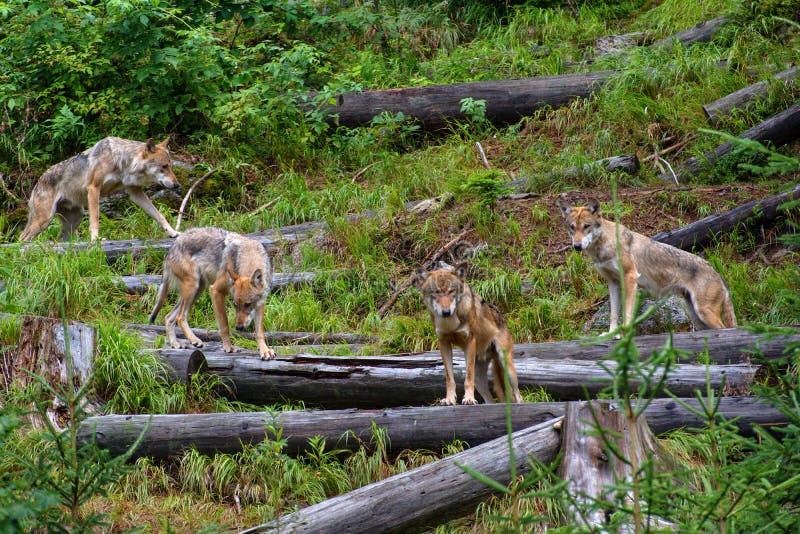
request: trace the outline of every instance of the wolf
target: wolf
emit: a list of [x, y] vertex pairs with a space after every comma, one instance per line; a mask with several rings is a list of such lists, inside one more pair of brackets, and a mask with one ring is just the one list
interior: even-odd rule
[[573, 248], [586, 251], [609, 286], [610, 312], [610, 332], [617, 330], [621, 295], [621, 280], [624, 286], [623, 324], [628, 325], [632, 321], [637, 287], [641, 287], [657, 299], [674, 294], [687, 301], [687, 311], [696, 329], [734, 328], [737, 323], [728, 287], [717, 271], [705, 260], [693, 254], [652, 239], [601, 217], [599, 203], [593, 199], [585, 206], [572, 207], [563, 193], [556, 203], [563, 217], [572, 240]]
[[414, 276], [414, 284], [420, 292], [424, 303], [430, 313], [438, 339], [445, 372], [446, 396], [440, 401], [440, 405], [454, 405], [456, 401], [456, 389], [453, 371], [452, 345], [456, 345], [464, 351], [467, 367], [462, 404], [477, 404], [474, 393], [476, 388], [486, 404], [495, 402], [489, 390], [487, 373], [489, 361], [493, 364], [493, 386], [498, 399], [505, 401], [503, 365], [500, 358], [504, 359], [509, 378], [511, 400], [522, 403], [513, 358], [513, 340], [503, 316], [499, 310], [474, 293], [465, 282], [465, 266], [453, 267], [440, 262], [440, 269], [429, 272], [422, 268], [417, 269]]
[[56, 214], [62, 221], [61, 239], [68, 239], [83, 219], [83, 210], [88, 207], [90, 234], [91, 241], [97, 240], [99, 233], [99, 198], [123, 189], [137, 205], [158, 222], [171, 238], [180, 235], [155, 207], [142, 188], [158, 183], [167, 189], [177, 189], [180, 185], [172, 169], [172, 163], [168, 149], [168, 138], [157, 145], [153, 139], [143, 142], [112, 137], [106, 137], [84, 152], [52, 166], [42, 175], [33, 190], [29, 202], [28, 222], [20, 236], [19, 241], [29, 241], [44, 230]]
[[256, 339], [261, 360], [275, 359], [275, 351], [266, 345], [263, 321], [265, 300], [271, 290], [272, 264], [268, 254], [260, 242], [220, 228], [204, 227], [190, 229], [181, 234], [171, 246], [164, 260], [162, 282], [155, 306], [149, 318], [151, 324], [155, 321], [172, 285], [179, 286], [179, 298], [174, 309], [166, 315], [166, 335], [169, 345], [174, 348], [182, 348], [175, 335], [176, 321], [192, 346], [202, 347], [203, 343], [190, 329], [187, 319], [191, 307], [202, 291], [208, 287], [224, 350], [229, 353], [236, 351], [230, 339], [225, 302], [226, 296], [230, 293], [236, 313], [236, 330], [245, 330], [255, 318]]

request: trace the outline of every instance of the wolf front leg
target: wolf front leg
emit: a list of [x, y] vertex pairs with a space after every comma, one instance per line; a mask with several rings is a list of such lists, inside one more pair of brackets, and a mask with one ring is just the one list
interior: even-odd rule
[[237, 352], [230, 338], [229, 327], [225, 305], [225, 301], [229, 291], [228, 274], [222, 274], [209, 288], [210, 297], [212, 302], [212, 306], [217, 322], [223, 344], [223, 348], [226, 353]]
[[456, 401], [456, 392], [455, 381], [453, 371], [453, 363], [452, 346], [449, 340], [439, 339], [440, 351], [443, 362], [445, 375], [446, 389], [446, 397], [440, 400], [440, 405], [455, 405]]
[[101, 186], [96, 184], [95, 181], [90, 179], [87, 189], [88, 205], [89, 216], [90, 238], [91, 241], [96, 241], [99, 236], [99, 203], [101, 191]]
[[256, 312], [256, 337], [259, 353], [262, 360], [270, 360], [276, 357], [275, 351], [267, 346], [265, 339], [265, 335], [263, 322], [264, 314], [264, 304], [263, 302], [258, 305]]
[[140, 187], [127, 186], [126, 190], [130, 199], [140, 207], [146, 213], [159, 223], [161, 227], [165, 230], [169, 237], [176, 237], [181, 234], [173, 228], [162, 214], [153, 204], [151, 200]]
[[477, 341], [473, 336], [467, 343], [464, 349], [466, 364], [466, 376], [464, 384], [464, 396], [462, 400], [462, 404], [477, 404], [474, 393], [475, 393], [475, 373], [477, 346]]

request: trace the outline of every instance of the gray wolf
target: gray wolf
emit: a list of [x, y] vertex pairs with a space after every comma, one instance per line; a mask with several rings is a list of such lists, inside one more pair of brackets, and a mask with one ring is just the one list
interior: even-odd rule
[[443, 405], [454, 405], [456, 401], [456, 390], [453, 372], [452, 346], [456, 345], [464, 351], [467, 367], [462, 404], [477, 404], [474, 393], [476, 389], [486, 403], [494, 403], [493, 398], [489, 390], [487, 373], [489, 361], [493, 364], [493, 384], [495, 393], [501, 401], [505, 400], [503, 365], [499, 357], [504, 357], [509, 379], [512, 402], [522, 403], [513, 358], [513, 340], [503, 316], [496, 307], [483, 301], [465, 282], [465, 270], [463, 266], [456, 268], [440, 263], [441, 268], [430, 272], [418, 267], [413, 282], [421, 293], [423, 301], [430, 313], [438, 339], [445, 371], [446, 395], [439, 403]]
[[152, 325], [165, 301], [171, 286], [177, 285], [179, 289], [179, 298], [174, 309], [166, 315], [166, 335], [169, 345], [174, 348], [182, 348], [175, 335], [176, 321], [192, 346], [202, 347], [203, 343], [190, 329], [187, 319], [191, 307], [202, 291], [208, 287], [224, 350], [229, 353], [236, 351], [230, 339], [225, 302], [226, 296], [230, 293], [236, 313], [236, 330], [244, 330], [255, 318], [256, 338], [261, 359], [274, 359], [275, 351], [266, 346], [263, 321], [265, 300], [271, 290], [272, 268], [269, 256], [260, 242], [220, 228], [205, 227], [189, 229], [179, 236], [172, 245], [164, 260], [163, 277], [156, 304], [149, 318]]
[[609, 286], [610, 312], [610, 332], [617, 329], [622, 287], [620, 281], [624, 286], [623, 324], [629, 325], [633, 317], [637, 286], [641, 287], [657, 299], [675, 293], [688, 303], [687, 310], [696, 329], [734, 328], [737, 323], [728, 288], [723, 279], [707, 261], [695, 255], [649, 238], [601, 217], [599, 203], [594, 199], [585, 206], [571, 207], [563, 193], [557, 202], [575, 249], [586, 251]]
[[91, 241], [97, 240], [99, 233], [99, 198], [123, 189], [137, 205], [158, 222], [171, 238], [180, 235], [155, 207], [142, 188], [158, 183], [165, 188], [174, 189], [180, 186], [172, 169], [172, 163], [167, 146], [168, 140], [156, 144], [152, 139], [142, 142], [114, 137], [106, 137], [84, 152], [52, 166], [40, 177], [31, 194], [27, 225], [19, 237], [20, 241], [29, 241], [45, 229], [56, 214], [62, 221], [62, 239], [68, 239], [83, 219], [83, 209], [88, 207]]

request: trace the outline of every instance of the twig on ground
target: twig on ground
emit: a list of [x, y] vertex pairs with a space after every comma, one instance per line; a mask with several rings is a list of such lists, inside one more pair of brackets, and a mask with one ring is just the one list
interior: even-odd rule
[[491, 167], [488, 161], [482, 146], [480, 142], [475, 142], [481, 160], [483, 165], [486, 169], [490, 169]]
[[21, 202], [21, 199], [8, 188], [4, 180], [4, 174], [0, 173], [0, 187], [10, 198], [16, 202]]
[[271, 207], [283, 198], [280, 195], [279, 196], [264, 204], [258, 207], [248, 214], [252, 216], [258, 213]]
[[217, 171], [217, 168], [213, 168], [204, 175], [194, 182], [191, 187], [190, 187], [181, 204], [176, 222], [175, 229], [177, 231], [179, 231], [182, 218], [186, 206], [189, 198], [196, 186], [198, 185]]
[[[467, 228], [457, 236], [433, 253], [428, 255], [423, 261], [422, 264], [426, 269], [429, 264], [436, 262], [442, 255], [459, 242], [473, 229]], [[382, 316], [392, 307], [399, 297], [402, 292], [412, 285], [415, 276], [412, 275], [407, 278], [381, 307], [378, 311], [378, 315]]]
[[378, 163], [379, 162], [373, 162], [362, 169], [355, 174], [350, 182], [354, 183], [364, 175], [368, 169], [369, 169]]
[[686, 139], [680, 142], [670, 146], [660, 151], [657, 151], [653, 154], [643, 158], [642, 162], [651, 160], [659, 157], [665, 155], [685, 146], [689, 143], [698, 137], [695, 135], [691, 135]]

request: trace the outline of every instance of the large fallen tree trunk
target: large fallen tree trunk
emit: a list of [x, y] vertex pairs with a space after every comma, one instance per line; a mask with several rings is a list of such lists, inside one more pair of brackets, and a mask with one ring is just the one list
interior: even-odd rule
[[[137, 257], [147, 251], [153, 250], [166, 251], [175, 240], [171, 238], [163, 238], [161, 239], [138, 239], [107, 241], [101, 241], [100, 246], [110, 263], [127, 255]], [[283, 242], [295, 242], [304, 240], [316, 232], [323, 231], [326, 227], [325, 222], [309, 222], [301, 224], [247, 234], [246, 235], [261, 242], [265, 248], [270, 248], [278, 245]], [[74, 243], [56, 243], [53, 247], [54, 252], [63, 252], [67, 250], [84, 250], [96, 245], [86, 242], [76, 242]], [[31, 243], [21, 244], [15, 243], [0, 245], [0, 247], [22, 247], [26, 248], [35, 245]]]
[[[797, 139], [800, 134], [800, 101], [789, 108], [779, 113], [748, 130], [740, 135], [741, 138], [770, 143], [776, 146], [780, 146]], [[680, 182], [699, 173], [704, 169], [708, 169], [720, 159], [731, 152], [734, 147], [732, 143], [726, 142], [705, 153], [703, 157], [695, 157], [689, 159], [675, 171]], [[674, 178], [670, 175], [660, 175], [663, 180], [672, 182]]]
[[704, 42], [710, 41], [719, 30], [723, 26], [729, 21], [728, 17], [723, 15], [710, 20], [702, 22], [689, 29], [679, 32], [661, 40], [657, 41], [650, 45], [652, 48], [662, 48], [672, 46], [678, 43], [685, 45], [693, 43]]
[[800, 67], [795, 66], [777, 74], [770, 80], [763, 80], [720, 98], [709, 104], [702, 106], [705, 113], [710, 123], [714, 126], [718, 126], [722, 119], [730, 114], [735, 110], [745, 109], [756, 101], [767, 96], [771, 86], [777, 82], [782, 82], [788, 85], [792, 84], [800, 71]]
[[[476, 504], [493, 493], [490, 487], [465, 472], [459, 465], [467, 466], [504, 485], [510, 482], [509, 438], [501, 437], [460, 453], [346, 493], [281, 517], [271, 522], [242, 531], [244, 533], [270, 532], [334, 532], [341, 533], [404, 532], [442, 523], [447, 519], [459, 516], [473, 509]], [[541, 462], [548, 463], [554, 459], [560, 444], [560, 434], [554, 427], [562, 419], [553, 419], [542, 424], [512, 433], [510, 441], [513, 448], [516, 473], [527, 473], [530, 457], [534, 457]]]
[[[472, 447], [506, 434], [506, 406], [501, 404], [472, 405], [416, 407], [379, 410], [306, 410], [279, 412], [251, 412], [162, 415], [110, 415], [89, 417], [80, 424], [79, 443], [84, 444], [92, 440], [115, 455], [124, 453], [139, 437], [142, 431], [147, 429], [133, 457], [165, 458], [192, 448], [203, 454], [238, 453], [247, 444], [253, 444], [275, 437], [271, 429], [282, 429], [281, 437], [287, 441], [284, 452], [295, 455], [308, 449], [310, 438], [324, 437], [327, 450], [344, 449], [355, 450], [372, 442], [374, 427], [385, 430], [387, 453], [392, 454], [415, 449], [438, 450], [457, 438]], [[781, 424], [786, 422], [785, 416], [762, 400], [754, 397], [725, 397], [720, 400], [718, 413], [727, 420], [735, 419], [741, 433], [746, 435], [753, 434], [752, 426]], [[652, 430], [657, 434], [678, 428], [701, 427], [706, 421], [673, 399], [655, 399], [646, 409], [646, 416]], [[510, 408], [512, 429], [516, 431], [564, 415], [565, 402], [511, 404]], [[700, 408], [697, 399], [681, 399], [691, 407]]]
[[[281, 331], [267, 331], [264, 336], [268, 344], [277, 345], [284, 345], [301, 343], [314, 345], [319, 344], [361, 344], [376, 343], [377, 337], [365, 334], [342, 333], [295, 332]], [[165, 326], [161, 325], [139, 324], [124, 324], [125, 329], [138, 333], [142, 338], [152, 341], [158, 336], [165, 336]], [[198, 328], [191, 328], [196, 336], [204, 342], [220, 342], [221, 340], [218, 330], [213, 330]], [[235, 336], [253, 340], [256, 336], [251, 332], [235, 331]], [[185, 341], [180, 330], [176, 328], [178, 339]]]
[[557, 107], [562, 106], [577, 98], [586, 98], [605, 83], [612, 71], [592, 72], [517, 79], [461, 83], [455, 84], [368, 91], [344, 94], [337, 97], [336, 104], [323, 106], [322, 111], [330, 116], [330, 122], [343, 126], [352, 127], [368, 125], [374, 117], [386, 112], [413, 118], [427, 130], [436, 130], [446, 127], [449, 121], [468, 118], [461, 109], [462, 99], [486, 100], [486, 118], [497, 123], [514, 123], [544, 106]]
[[[253, 350], [229, 355], [216, 344], [209, 343], [203, 349], [208, 371], [219, 376], [225, 386], [219, 393], [240, 401], [258, 405], [266, 405], [289, 400], [301, 400], [310, 406], [318, 406], [330, 409], [347, 407], [376, 408], [422, 405], [437, 402], [444, 395], [443, 364], [438, 356], [400, 356], [352, 357], [309, 355], [279, 356], [276, 360], [262, 361]], [[540, 387], [559, 400], [585, 399], [586, 394], [594, 395], [610, 385], [609, 374], [598, 362], [569, 360], [557, 361], [530, 358], [518, 360], [515, 364], [520, 387]], [[708, 384], [718, 391], [724, 383], [726, 393], [746, 394], [758, 368], [747, 364], [719, 365], [680, 364], [671, 368], [662, 387], [675, 395], [690, 396], [697, 390], [703, 390]], [[464, 358], [455, 357], [454, 372], [459, 396], [463, 395], [462, 385], [465, 375]], [[617, 364], [607, 361], [602, 364], [613, 371]]]
[[653, 240], [665, 243], [686, 250], [702, 247], [718, 235], [731, 232], [738, 227], [749, 227], [771, 223], [779, 216], [778, 207], [782, 204], [800, 197], [800, 186], [796, 186], [789, 191], [781, 193], [759, 200], [753, 201], [737, 207], [725, 213], [712, 215], [678, 229], [660, 233], [652, 237]]
[[[151, 287], [156, 289], [161, 286], [162, 278], [161, 274], [141, 274], [137, 275], [124, 275], [119, 277], [120, 283], [125, 286], [126, 292], [132, 294], [140, 294], [144, 293]], [[272, 287], [280, 287], [288, 285], [298, 285], [311, 282], [321, 273], [309, 272], [281, 273], [274, 272], [272, 279]]]

